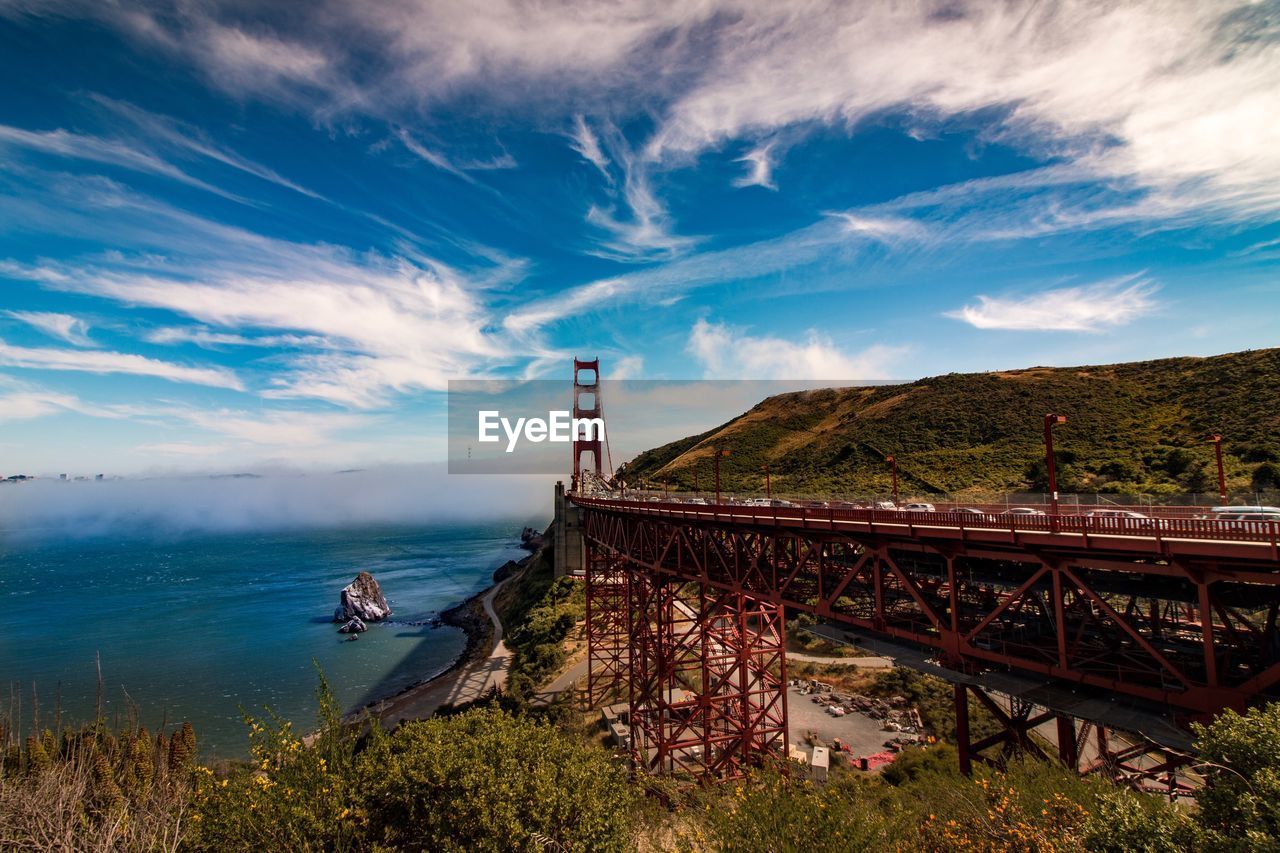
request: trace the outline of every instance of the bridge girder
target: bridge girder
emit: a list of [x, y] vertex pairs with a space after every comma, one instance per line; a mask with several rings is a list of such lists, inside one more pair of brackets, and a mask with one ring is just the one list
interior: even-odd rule
[[1225, 555], [1171, 558], [1165, 551], [1143, 555], [1034, 545], [888, 537], [875, 532], [784, 528], [703, 518], [682, 520], [586, 504], [583, 529], [592, 547], [625, 563], [632, 577], [668, 584], [689, 584], [819, 616], [882, 636], [933, 648], [944, 665], [966, 673], [997, 668], [1036, 674], [1051, 682], [1085, 685], [1159, 704], [1182, 723], [1246, 705], [1280, 684], [1280, 590], [1266, 564]]

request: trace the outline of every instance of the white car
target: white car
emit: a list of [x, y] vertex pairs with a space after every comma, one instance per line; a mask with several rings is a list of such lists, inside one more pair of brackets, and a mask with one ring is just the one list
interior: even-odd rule
[[879, 501], [875, 503], [873, 508], [879, 510], [896, 510], [898, 507], [891, 501]]
[[1149, 519], [1150, 517], [1139, 512], [1123, 510], [1103, 509], [1105, 510], [1095, 510], [1084, 513], [1084, 517], [1093, 518], [1141, 519]]
[[1047, 514], [1043, 511], [1035, 508], [1025, 507], [1011, 507], [1000, 514], [1006, 516], [1044, 516]]
[[1096, 510], [1084, 513], [1084, 518], [1105, 519], [1115, 519], [1119, 521], [1137, 522], [1128, 526], [1148, 530], [1166, 527], [1162, 519], [1154, 519], [1144, 514], [1134, 511], [1110, 509]]
[[1218, 521], [1231, 522], [1256, 521], [1271, 521], [1280, 523], [1280, 508], [1268, 506], [1241, 506], [1237, 507], [1224, 506], [1211, 508], [1211, 518]]
[[846, 715], [846, 711], [843, 707], [836, 705], [827, 707], [827, 713], [834, 717], [841, 717]]
[[934, 512], [935, 508], [933, 504], [929, 503], [911, 503], [901, 507], [901, 511], [918, 512]]

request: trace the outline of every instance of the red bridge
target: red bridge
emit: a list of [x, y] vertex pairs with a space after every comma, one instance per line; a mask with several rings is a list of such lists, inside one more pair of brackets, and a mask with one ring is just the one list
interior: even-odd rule
[[[649, 770], [732, 778], [767, 754], [787, 755], [786, 615], [812, 613], [910, 665], [953, 682], [962, 768], [1018, 750], [1042, 752], [1041, 743], [1056, 743], [1057, 758], [1084, 772], [1095, 771], [1173, 791], [1185, 783], [1177, 769], [1188, 761], [1186, 724], [1268, 698], [1280, 682], [1280, 525], [1273, 521], [1222, 521], [1186, 517], [1110, 518], [1075, 515], [1013, 516], [950, 511], [912, 512], [816, 506], [770, 507], [623, 496], [580, 489], [569, 497], [578, 509], [586, 556], [589, 691], [594, 702], [619, 693], [628, 701], [634, 761]], [[1000, 724], [1001, 732], [975, 741], [969, 731], [971, 697]]]

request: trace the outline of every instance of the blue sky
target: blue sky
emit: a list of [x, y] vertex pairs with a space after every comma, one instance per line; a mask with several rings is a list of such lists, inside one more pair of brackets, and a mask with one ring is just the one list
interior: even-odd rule
[[567, 377], [570, 357], [600, 355], [607, 377], [820, 379], [911, 378], [944, 372], [1118, 361], [1276, 346], [1280, 300], [1280, 24], [1274, 3], [1038, 3], [475, 2], [160, 3], [0, 0], [0, 472], [124, 473], [285, 466], [326, 468], [444, 458], [444, 383], [459, 377]]

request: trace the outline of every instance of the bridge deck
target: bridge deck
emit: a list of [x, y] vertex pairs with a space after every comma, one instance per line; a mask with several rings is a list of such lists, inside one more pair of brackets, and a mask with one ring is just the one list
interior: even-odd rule
[[[1186, 517], [1124, 518], [1076, 515], [1034, 516], [858, 509], [831, 507], [758, 507], [733, 504], [699, 504], [583, 497], [573, 498], [579, 505], [625, 512], [629, 514], [722, 525], [870, 535], [892, 541], [913, 542], [954, 542], [1016, 553], [1030, 548], [1072, 553], [1113, 554], [1122, 559], [1224, 559], [1232, 561], [1234, 577], [1247, 570], [1249, 582], [1280, 584], [1280, 521], [1224, 521]], [[1161, 573], [1154, 565], [1149, 573]]]

